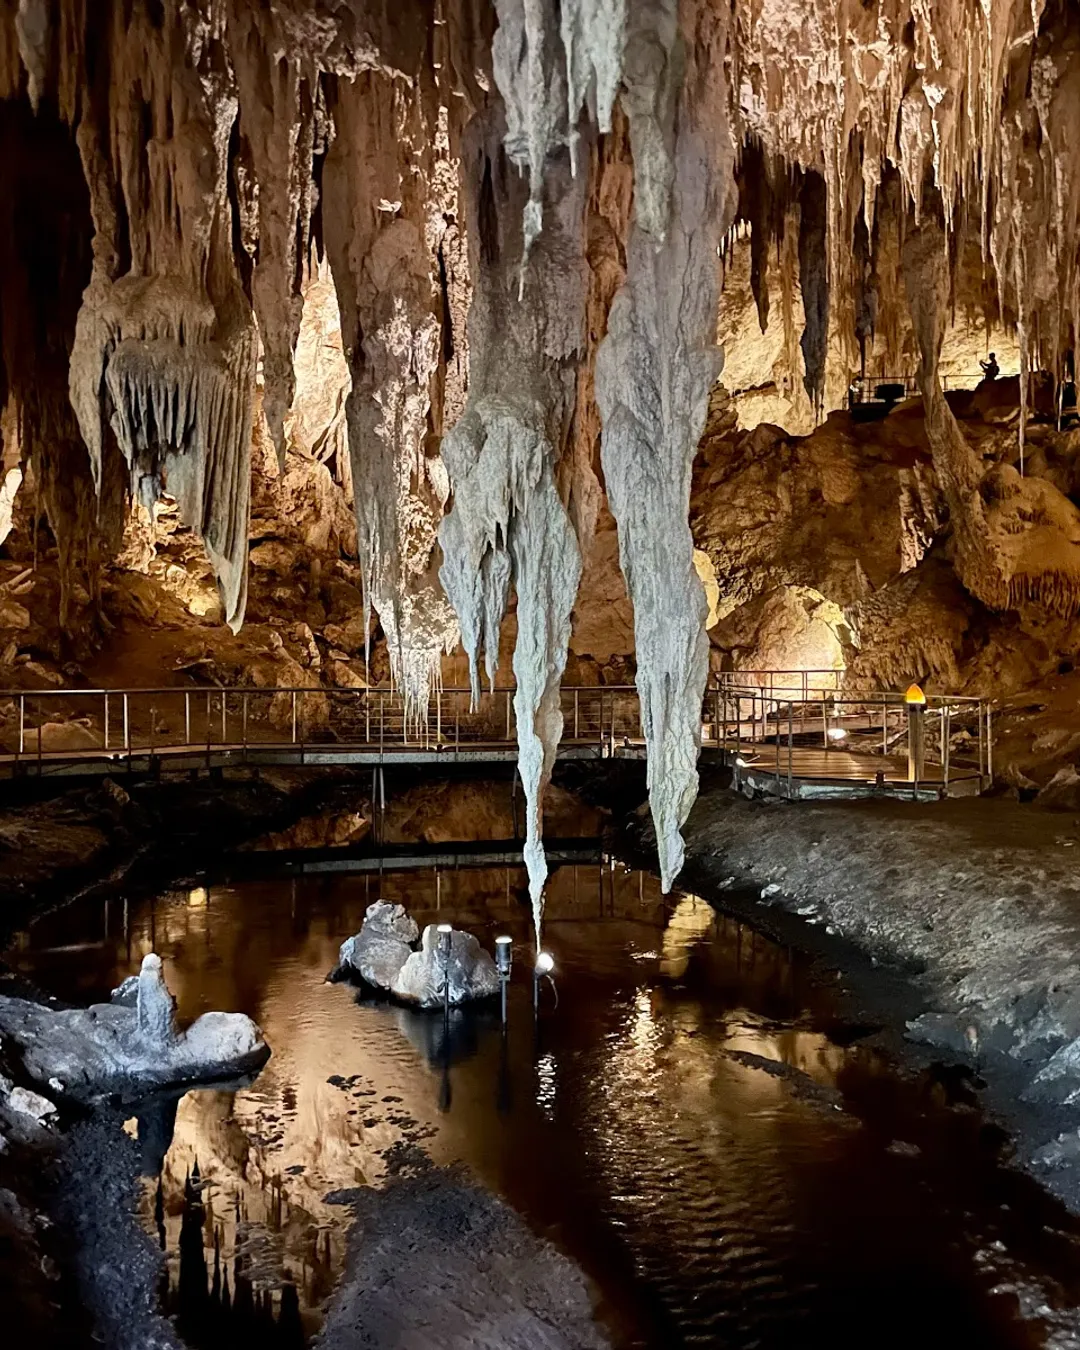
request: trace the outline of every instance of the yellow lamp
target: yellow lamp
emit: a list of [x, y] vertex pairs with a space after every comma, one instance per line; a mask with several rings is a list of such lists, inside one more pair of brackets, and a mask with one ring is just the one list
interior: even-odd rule
[[917, 683], [912, 683], [908, 688], [904, 696], [905, 704], [912, 705], [925, 705], [927, 700], [925, 694], [921, 688]]

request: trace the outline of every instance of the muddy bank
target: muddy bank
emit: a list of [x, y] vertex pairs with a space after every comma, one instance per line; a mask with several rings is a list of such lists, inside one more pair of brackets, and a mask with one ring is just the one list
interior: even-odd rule
[[1080, 1209], [1080, 872], [1080, 819], [1002, 800], [961, 801], [921, 806], [893, 802], [821, 803], [752, 802], [718, 788], [702, 795], [686, 827], [689, 875], [709, 889], [750, 882], [760, 889], [761, 904], [850, 943], [907, 985], [904, 1013], [909, 1037], [952, 1059], [966, 1061], [985, 1083], [984, 1102], [1015, 1136], [1018, 1160], [1074, 1209]]
[[124, 782], [122, 776], [36, 800], [0, 806], [0, 941], [31, 914], [63, 902], [93, 886], [124, 881], [129, 888], [144, 883], [160, 888], [164, 877], [195, 874], [221, 856], [247, 842], [282, 847], [274, 835], [292, 830], [307, 843], [303, 822], [317, 822], [306, 832], [326, 844], [324, 821], [347, 816], [353, 827], [350, 835], [362, 837], [371, 806], [358, 777], [344, 770], [237, 769], [222, 771], [219, 775]]
[[354, 1192], [347, 1197], [356, 1212], [347, 1269], [316, 1344], [317, 1350], [384, 1350], [391, 1346], [415, 1345], [434, 1350], [602, 1350], [610, 1343], [594, 1324], [588, 1289], [581, 1272], [550, 1244], [534, 1236], [509, 1207], [453, 1170], [432, 1169], [391, 1183], [385, 1189]]

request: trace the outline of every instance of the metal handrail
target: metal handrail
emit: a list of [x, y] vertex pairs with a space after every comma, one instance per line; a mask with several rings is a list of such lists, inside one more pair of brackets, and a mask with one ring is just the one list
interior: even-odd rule
[[[10, 763], [67, 761], [157, 759], [184, 754], [212, 756], [295, 750], [302, 762], [333, 747], [383, 759], [403, 749], [435, 750], [449, 755], [475, 754], [479, 747], [511, 746], [517, 739], [514, 686], [496, 686], [474, 703], [470, 689], [454, 686], [433, 690], [428, 708], [408, 708], [399, 690], [391, 687], [177, 685], [126, 689], [45, 689], [0, 691], [10, 710], [0, 717], [0, 758]], [[743, 671], [719, 673], [704, 692], [700, 734], [701, 745], [724, 750], [773, 742], [776, 773], [792, 779], [794, 744], [819, 730], [826, 748], [839, 725], [858, 733], [878, 727], [883, 755], [902, 735], [903, 694], [897, 691], [845, 689], [842, 671]], [[644, 742], [639, 699], [633, 685], [564, 685], [560, 692], [564, 742], [612, 757]], [[989, 706], [975, 696], [929, 695], [925, 709], [933, 755], [939, 754], [946, 780], [964, 773], [962, 758], [951, 749], [954, 724], [977, 721], [980, 774], [992, 772], [992, 731]]]

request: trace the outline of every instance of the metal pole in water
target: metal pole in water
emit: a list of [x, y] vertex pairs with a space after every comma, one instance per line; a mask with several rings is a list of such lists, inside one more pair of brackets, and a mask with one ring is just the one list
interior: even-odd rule
[[539, 1011], [539, 996], [540, 982], [545, 976], [549, 977], [554, 967], [554, 961], [549, 952], [541, 951], [537, 956], [533, 974], [533, 996], [534, 1018], [538, 1017]]
[[513, 945], [511, 936], [504, 935], [495, 938], [495, 952], [496, 966], [500, 981], [501, 995], [501, 1021], [504, 1031], [507, 1025], [507, 988], [511, 975], [513, 955], [512, 950]]

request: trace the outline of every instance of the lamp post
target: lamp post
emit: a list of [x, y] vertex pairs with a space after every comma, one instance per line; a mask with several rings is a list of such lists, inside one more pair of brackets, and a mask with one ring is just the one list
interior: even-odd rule
[[554, 960], [550, 953], [541, 950], [537, 956], [534, 968], [533, 990], [534, 1016], [538, 1016], [539, 1006], [539, 994], [540, 982], [545, 976], [549, 977], [554, 967]]
[[908, 780], [914, 784], [917, 793], [919, 783], [924, 776], [925, 754], [925, 719], [926, 697], [918, 683], [912, 683], [905, 693], [904, 698], [908, 727]]
[[511, 975], [513, 955], [512, 948], [512, 940], [510, 936], [503, 935], [496, 938], [495, 943], [495, 956], [497, 972], [500, 980], [501, 998], [501, 1020], [504, 1031], [507, 1025], [507, 988]]

